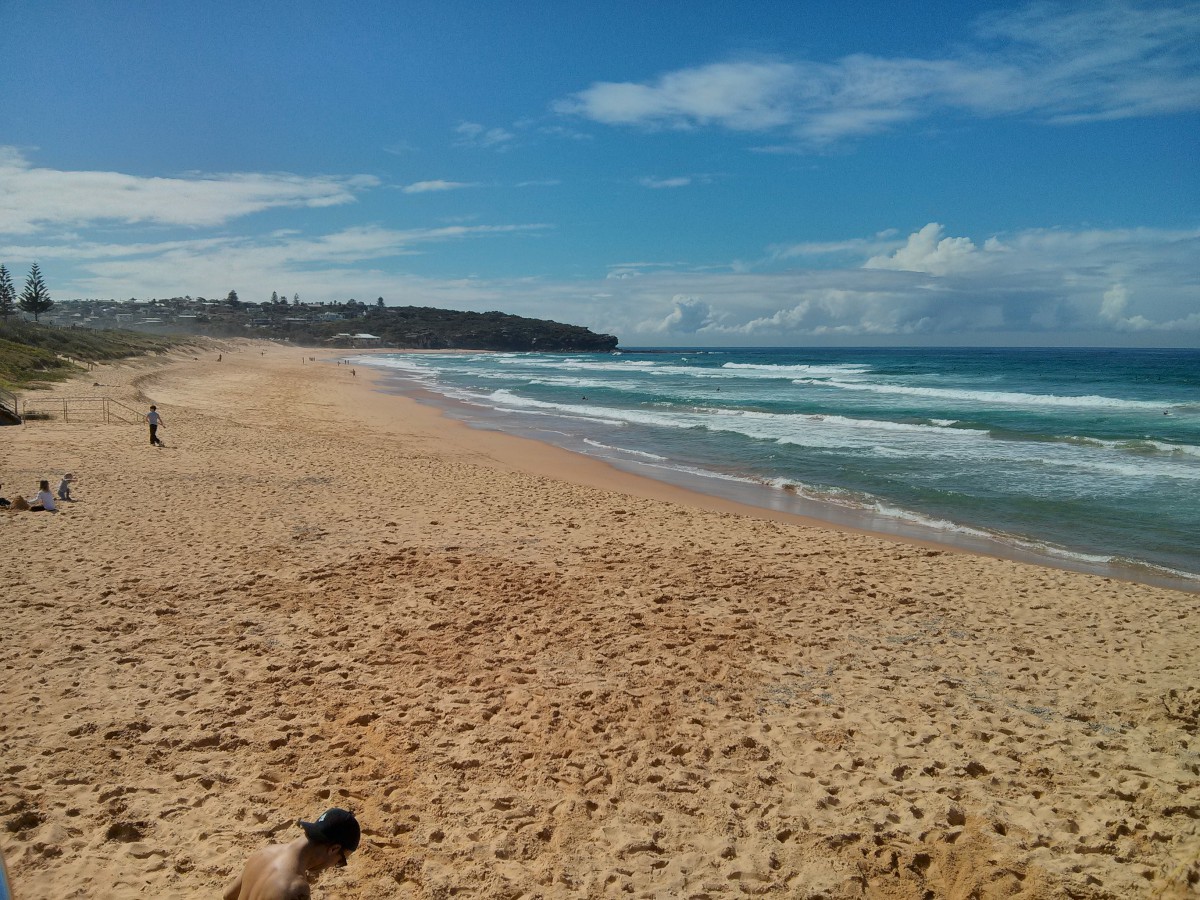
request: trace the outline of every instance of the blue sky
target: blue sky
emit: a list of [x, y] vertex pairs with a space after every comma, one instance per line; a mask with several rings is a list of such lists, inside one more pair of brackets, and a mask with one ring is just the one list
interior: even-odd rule
[[19, 287], [36, 259], [55, 299], [196, 296], [266, 300], [272, 295], [504, 311], [574, 323], [618, 335], [624, 345], [1200, 345], [1200, 2], [1056, 3], [657, 0], [653, 2], [307, 2], [205, 3], [0, 0], [5, 37], [0, 69], [0, 256]]

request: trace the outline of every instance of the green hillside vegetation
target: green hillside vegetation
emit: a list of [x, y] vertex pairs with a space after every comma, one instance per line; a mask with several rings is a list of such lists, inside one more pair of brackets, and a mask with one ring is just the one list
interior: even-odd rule
[[385, 345], [396, 348], [489, 350], [500, 351], [584, 351], [601, 352], [615, 350], [618, 342], [615, 336], [595, 333], [584, 327], [496, 312], [481, 313], [408, 306], [404, 307], [365, 307], [349, 328], [347, 322], [273, 323], [270, 328], [273, 337], [281, 337], [303, 343], [339, 345], [338, 335], [349, 331], [369, 333], [381, 338]]
[[[288, 341], [309, 346], [339, 347], [382, 346], [400, 349], [447, 349], [560, 352], [609, 352], [617, 348], [618, 339], [612, 335], [595, 333], [585, 327], [497, 312], [475, 312], [411, 306], [368, 305], [355, 301], [311, 304], [281, 301], [257, 303], [240, 302], [233, 291], [229, 299], [217, 301], [188, 297], [125, 302], [89, 300], [69, 300], [56, 303], [52, 318], [59, 324], [76, 324], [91, 328], [122, 328], [159, 335], [184, 333], [214, 337], [246, 337]], [[362, 334], [371, 335], [379, 341], [361, 339]]]
[[78, 363], [111, 361], [169, 349], [190, 342], [189, 338], [177, 336], [158, 336], [119, 330], [98, 330], [79, 328], [60, 328], [25, 322], [0, 322], [0, 387], [9, 390], [34, 387], [39, 383], [64, 380], [86, 369]]

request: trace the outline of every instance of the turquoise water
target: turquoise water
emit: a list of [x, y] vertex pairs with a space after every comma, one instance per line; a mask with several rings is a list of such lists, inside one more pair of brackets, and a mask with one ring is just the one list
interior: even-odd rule
[[977, 539], [1144, 581], [1158, 576], [1200, 578], [1200, 350], [995, 349], [733, 349], [622, 351], [615, 354], [402, 354], [358, 358], [456, 402], [457, 413], [477, 424], [539, 437], [641, 472], [742, 500], [883, 530], [944, 538], [953, 544]]

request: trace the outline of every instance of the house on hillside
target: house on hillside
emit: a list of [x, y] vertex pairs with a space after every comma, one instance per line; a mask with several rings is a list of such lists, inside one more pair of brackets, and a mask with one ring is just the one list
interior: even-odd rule
[[348, 346], [356, 348], [377, 347], [382, 344], [382, 338], [368, 333], [358, 333], [354, 334], [346, 333], [340, 333], [333, 336], [330, 340], [331, 343]]

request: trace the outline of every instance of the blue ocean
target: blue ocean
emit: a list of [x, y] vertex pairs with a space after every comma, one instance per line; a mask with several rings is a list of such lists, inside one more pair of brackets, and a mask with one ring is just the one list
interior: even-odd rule
[[604, 459], [625, 469], [741, 501], [845, 524], [1137, 580], [1200, 588], [1200, 351], [1139, 349], [650, 349], [601, 354], [471, 353], [396, 354], [356, 358], [358, 364], [384, 367], [398, 380], [433, 392], [452, 413], [480, 426], [523, 434]]

